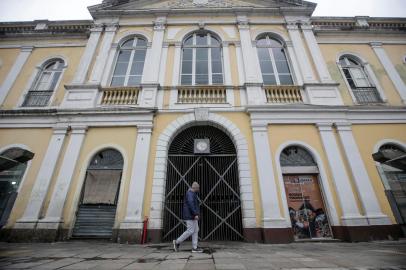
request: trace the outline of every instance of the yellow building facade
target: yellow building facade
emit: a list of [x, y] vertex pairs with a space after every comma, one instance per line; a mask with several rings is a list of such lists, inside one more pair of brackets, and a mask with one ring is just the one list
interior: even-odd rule
[[[404, 204], [406, 136], [406, 20], [401, 18], [341, 17], [311, 17], [316, 5], [306, 1], [215, 0], [119, 1], [104, 0], [102, 4], [90, 7], [92, 21], [44, 21], [0, 23], [0, 156], [11, 159], [13, 150], [22, 149], [35, 153], [32, 159], [0, 172], [0, 239], [8, 241], [54, 241], [75, 238], [105, 238], [124, 243], [172, 241], [184, 228], [181, 212], [184, 194], [195, 180], [201, 184], [199, 198], [201, 206], [200, 239], [207, 240], [283, 243], [312, 239], [340, 239], [346, 241], [367, 241], [373, 239], [398, 239], [403, 233], [406, 215]], [[396, 162], [374, 161], [373, 154], [392, 155]]]

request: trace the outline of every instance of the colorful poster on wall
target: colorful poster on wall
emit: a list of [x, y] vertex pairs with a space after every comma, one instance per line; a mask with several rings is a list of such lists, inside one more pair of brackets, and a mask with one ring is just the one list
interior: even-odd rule
[[284, 180], [285, 188], [288, 201], [289, 212], [295, 239], [328, 238], [332, 237], [331, 231], [322, 198], [317, 177], [316, 175], [285, 175]]

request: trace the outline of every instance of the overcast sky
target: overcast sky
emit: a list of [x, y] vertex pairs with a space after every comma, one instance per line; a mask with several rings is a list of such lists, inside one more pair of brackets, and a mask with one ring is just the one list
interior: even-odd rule
[[[0, 0], [0, 21], [22, 21], [42, 19], [59, 20], [92, 19], [86, 7], [88, 6], [101, 3], [103, 0]], [[314, 16], [352, 16], [363, 15], [383, 17], [406, 17], [406, 0], [310, 0], [319, 4], [315, 12]]]

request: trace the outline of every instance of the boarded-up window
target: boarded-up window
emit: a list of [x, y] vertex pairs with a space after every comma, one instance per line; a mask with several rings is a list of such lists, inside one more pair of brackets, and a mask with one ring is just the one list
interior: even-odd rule
[[117, 202], [117, 195], [119, 190], [123, 166], [123, 160], [122, 156], [118, 151], [111, 149], [107, 149], [96, 154], [93, 158], [87, 170], [83, 193], [82, 204], [98, 204], [115, 205]]
[[88, 170], [85, 185], [83, 201], [83, 204], [108, 204], [112, 205], [115, 204], [116, 196], [119, 187], [121, 175], [121, 170]]

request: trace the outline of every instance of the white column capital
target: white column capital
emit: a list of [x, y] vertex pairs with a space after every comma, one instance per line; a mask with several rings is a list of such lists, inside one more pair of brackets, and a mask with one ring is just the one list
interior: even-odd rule
[[235, 44], [234, 43], [233, 41], [223, 41], [222, 44], [223, 47], [227, 47], [231, 45], [231, 44]]
[[148, 134], [152, 133], [153, 127], [153, 125], [138, 125], [137, 128], [137, 133], [140, 134]]
[[69, 128], [67, 125], [58, 126], [58, 125], [53, 127], [53, 134], [58, 135], [65, 135], [67, 132]]
[[319, 131], [328, 132], [332, 132], [333, 130], [333, 123], [316, 123], [316, 125], [319, 130]]
[[85, 134], [87, 132], [88, 128], [89, 127], [85, 126], [78, 125], [76, 126], [71, 126], [71, 134]]
[[338, 131], [352, 131], [352, 124], [350, 123], [335, 123], [335, 127], [336, 127]]
[[373, 48], [382, 48], [383, 44], [382, 42], [370, 42], [370, 46]]
[[298, 31], [299, 29], [299, 25], [298, 27], [297, 23], [287, 23], [286, 28], [290, 31]]
[[153, 22], [154, 24], [154, 31], [164, 31], [166, 28], [166, 17], [159, 17]]
[[303, 24], [299, 27], [304, 31], [309, 31], [313, 32], [313, 26], [309, 23], [305, 24]]
[[119, 26], [119, 24], [115, 23], [111, 23], [113, 24], [107, 24], [105, 27], [105, 32], [116, 32], [118, 30]]
[[34, 46], [21, 46], [21, 52], [32, 52], [34, 50]]
[[252, 132], [257, 133], [266, 132], [267, 134], [268, 130], [268, 125], [253, 125], [252, 128]]
[[237, 17], [237, 25], [239, 30], [248, 30], [250, 29], [249, 22], [249, 21], [246, 15], [240, 15], [238, 16]]
[[90, 32], [92, 33], [97, 32], [95, 33], [100, 33], [102, 32], [104, 28], [102, 24], [95, 24], [90, 28]]

